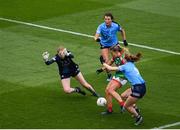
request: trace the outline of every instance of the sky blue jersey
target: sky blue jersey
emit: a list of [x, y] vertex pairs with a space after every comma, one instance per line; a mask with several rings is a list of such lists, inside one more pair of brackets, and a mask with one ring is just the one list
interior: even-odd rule
[[101, 45], [106, 47], [110, 47], [117, 44], [118, 42], [117, 33], [118, 31], [122, 31], [122, 29], [120, 25], [114, 22], [113, 21], [110, 27], [107, 27], [105, 23], [105, 22], [101, 24], [100, 24], [97, 29], [96, 34], [100, 34], [101, 38], [101, 42], [100, 40]]
[[121, 70], [123, 72], [125, 76], [132, 85], [138, 84], [142, 84], [145, 83], [144, 79], [142, 78], [139, 72], [139, 70], [138, 70], [133, 62], [129, 62], [125, 63], [125, 64], [118, 67], [120, 72]]

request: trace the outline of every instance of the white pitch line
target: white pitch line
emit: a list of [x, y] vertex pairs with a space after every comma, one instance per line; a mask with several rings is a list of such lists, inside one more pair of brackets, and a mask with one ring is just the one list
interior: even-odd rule
[[151, 130], [155, 130], [167, 128], [180, 125], [180, 122], [176, 122], [176, 123], [164, 125], [162, 126], [151, 129]]
[[6, 21], [19, 24], [30, 26], [40, 28], [54, 31], [63, 32], [76, 35], [87, 37], [93, 38], [93, 36], [89, 35], [76, 32], [74, 32], [66, 30], [54, 28], [41, 25], [31, 23], [20, 21], [9, 19], [4, 18], [0, 17], [0, 20], [5, 21]]
[[[13, 19], [9, 19], [0, 17], [1, 22], [2, 21], [6, 21], [8, 22], [15, 23], [25, 25], [39, 28], [44, 29], [50, 30], [54, 31], [67, 33], [75, 35], [82, 36], [90, 38], [92, 38], [95, 36], [90, 35], [77, 32], [73, 32], [73, 31], [66, 30], [55, 28], [50, 27], [36, 24], [26, 22], [14, 20]], [[180, 55], [180, 53], [178, 52], [176, 52], [168, 50], [157, 48], [152, 47], [143, 45], [141, 44], [129, 43], [129, 45], [137, 47], [151, 50], [156, 51], [167, 53], [176, 55]], [[119, 42], [122, 43], [124, 42]]]

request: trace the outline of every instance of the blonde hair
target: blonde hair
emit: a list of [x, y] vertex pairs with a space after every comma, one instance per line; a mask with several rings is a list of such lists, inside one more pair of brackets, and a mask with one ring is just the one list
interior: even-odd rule
[[57, 50], [57, 53], [59, 53], [59, 52], [64, 50], [65, 48], [63, 46], [59, 46]]

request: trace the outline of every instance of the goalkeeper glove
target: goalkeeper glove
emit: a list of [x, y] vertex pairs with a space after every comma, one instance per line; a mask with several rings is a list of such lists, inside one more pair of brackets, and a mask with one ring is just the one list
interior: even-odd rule
[[48, 52], [44, 52], [42, 55], [44, 60], [47, 61], [48, 61], [48, 59], [50, 54]]

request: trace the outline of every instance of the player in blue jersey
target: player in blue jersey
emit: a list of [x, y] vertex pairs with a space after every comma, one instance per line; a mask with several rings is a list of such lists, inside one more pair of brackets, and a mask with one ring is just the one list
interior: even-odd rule
[[73, 77], [85, 88], [89, 91], [95, 96], [97, 97], [99, 96], [95, 91], [91, 85], [85, 80], [81, 72], [80, 71], [79, 66], [71, 59], [74, 58], [74, 57], [71, 52], [66, 50], [67, 49], [63, 47], [59, 47], [57, 51], [57, 54], [51, 59], [49, 59], [49, 54], [48, 52], [44, 52], [42, 55], [46, 65], [50, 65], [55, 62], [57, 63], [59, 71], [59, 73], [61, 80], [62, 85], [65, 93], [69, 94], [70, 93], [79, 93], [83, 95], [87, 95], [86, 94], [82, 89], [81, 91], [80, 87], [74, 87], [76, 88], [71, 87], [70, 83], [71, 77]]
[[135, 125], [139, 125], [142, 121], [143, 120], [142, 116], [138, 113], [134, 107], [134, 104], [136, 104], [138, 100], [144, 96], [146, 92], [146, 87], [145, 82], [141, 75], [140, 75], [139, 71], [136, 67], [134, 63], [140, 59], [141, 55], [139, 52], [138, 54], [134, 56], [135, 55], [126, 55], [125, 58], [128, 61], [123, 65], [119, 65], [121, 66], [115, 67], [109, 66], [109, 65], [105, 63], [105, 62], [101, 57], [101, 61], [104, 67], [111, 71], [119, 71], [123, 72], [125, 76], [127, 79], [131, 84], [132, 85], [130, 94], [127, 98], [124, 105], [124, 108], [135, 117], [136, 121], [135, 120]]
[[[129, 45], [128, 44], [126, 40], [126, 35], [124, 29], [117, 23], [113, 21], [114, 19], [113, 15], [110, 13], [106, 13], [104, 16], [104, 22], [98, 26], [96, 33], [94, 37], [95, 41], [99, 42], [101, 47], [100, 46], [101, 50], [101, 54], [105, 60], [106, 63], [108, 63], [109, 59], [109, 52], [110, 52], [109, 48], [117, 44], [119, 44], [117, 36], [117, 32], [120, 32], [125, 46]], [[109, 79], [111, 76], [111, 75], [107, 70], [108, 76]]]

